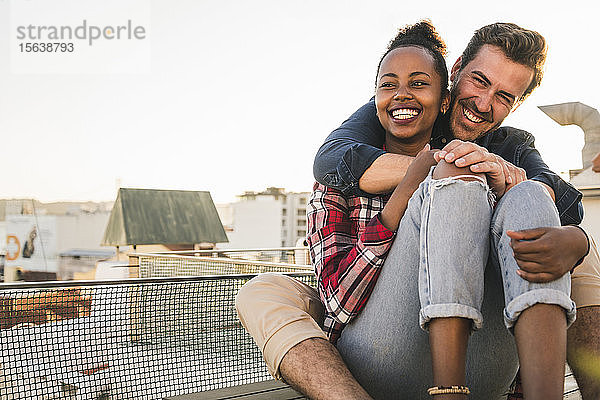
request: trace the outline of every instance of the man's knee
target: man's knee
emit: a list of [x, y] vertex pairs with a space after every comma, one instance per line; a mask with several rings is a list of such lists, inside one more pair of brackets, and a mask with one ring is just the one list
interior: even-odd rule
[[[269, 302], [282, 303], [288, 303], [291, 301], [297, 300], [300, 305], [301, 291], [295, 290], [296, 288], [293, 278], [275, 273], [263, 273], [253, 278], [241, 287], [235, 299], [235, 307], [239, 314], [243, 314], [245, 310], [254, 309], [261, 303]], [[294, 293], [298, 294], [294, 299]]]
[[241, 288], [236, 297], [235, 304], [240, 321], [262, 351], [269, 371], [274, 377], [279, 378], [279, 365], [284, 356], [292, 347], [309, 338], [321, 338], [327, 341], [327, 337], [320, 327], [323, 317], [323, 309], [315, 289], [291, 277], [274, 273], [265, 273], [257, 276], [249, 281]]
[[432, 176], [432, 178], [436, 179], [440, 179], [452, 177], [458, 177], [457, 179], [465, 180], [467, 181], [474, 180], [478, 180], [485, 179], [485, 174], [478, 174], [471, 171], [469, 167], [458, 167], [453, 163], [449, 163], [443, 160], [441, 160], [434, 169]]
[[538, 199], [543, 199], [548, 200], [551, 202], [553, 201], [548, 192], [542, 184], [536, 181], [532, 180], [526, 180], [519, 183], [511, 188], [505, 193], [504, 197], [511, 198], [516, 198], [520, 202], [523, 198]]
[[546, 219], [550, 219], [549, 225], [542, 226], [557, 226], [561, 224], [558, 218], [558, 212], [554, 203], [548, 192], [542, 184], [532, 180], [526, 180], [514, 186], [502, 196], [496, 208], [496, 214], [502, 210], [511, 214], [520, 215], [528, 219], [542, 218]]
[[324, 310], [317, 293], [315, 289], [291, 277], [275, 273], [264, 273], [255, 277], [242, 286], [235, 299], [235, 307], [242, 324], [253, 335], [253, 325], [258, 325], [262, 329], [267, 321], [274, 326], [288, 320], [309, 318], [314, 320], [315, 324], [322, 323]]

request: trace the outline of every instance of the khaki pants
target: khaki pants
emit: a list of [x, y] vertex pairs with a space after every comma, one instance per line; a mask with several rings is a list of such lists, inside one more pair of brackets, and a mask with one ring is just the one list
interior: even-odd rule
[[[280, 379], [279, 366], [286, 353], [297, 344], [309, 338], [327, 338], [321, 327], [324, 314], [324, 308], [315, 289], [293, 278], [275, 273], [266, 273], [253, 278], [242, 287], [236, 298], [236, 307], [240, 321], [261, 349], [269, 371], [276, 379]], [[590, 306], [600, 306], [600, 259], [596, 245], [591, 237], [590, 253], [572, 274], [571, 296], [579, 308]]]

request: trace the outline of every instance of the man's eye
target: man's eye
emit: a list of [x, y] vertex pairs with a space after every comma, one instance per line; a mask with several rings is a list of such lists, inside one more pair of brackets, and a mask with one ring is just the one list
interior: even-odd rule
[[395, 86], [392, 83], [388, 82], [384, 82], [380, 84], [380, 88], [392, 88]]
[[513, 99], [505, 95], [500, 94], [499, 96], [502, 102], [506, 104], [507, 105], [512, 107], [513, 103]]
[[415, 81], [414, 83], [413, 81], [413, 86], [419, 87], [424, 86], [430, 85], [427, 83], [429, 82], [421, 81]]

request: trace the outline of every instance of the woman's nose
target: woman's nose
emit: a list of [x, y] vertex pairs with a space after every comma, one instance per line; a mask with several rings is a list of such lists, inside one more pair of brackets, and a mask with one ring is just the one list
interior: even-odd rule
[[399, 87], [394, 96], [394, 99], [401, 100], [408, 99], [412, 98], [412, 95], [408, 89], [407, 91], [407, 88], [403, 86]]

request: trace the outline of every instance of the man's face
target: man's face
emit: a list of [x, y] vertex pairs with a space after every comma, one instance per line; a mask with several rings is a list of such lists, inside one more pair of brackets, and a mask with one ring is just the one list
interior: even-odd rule
[[471, 141], [498, 127], [512, 110], [516, 108], [518, 100], [526, 90], [533, 78], [533, 69], [508, 59], [500, 49], [491, 45], [484, 45], [472, 61], [459, 71], [460, 65], [460, 59], [453, 65], [451, 78], [453, 83], [451, 91], [452, 101], [450, 108], [450, 127], [455, 137], [462, 140]]

